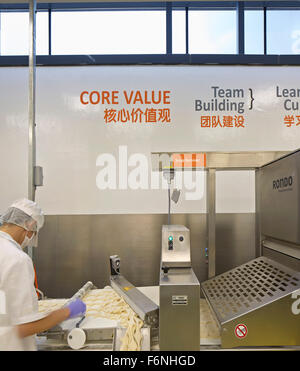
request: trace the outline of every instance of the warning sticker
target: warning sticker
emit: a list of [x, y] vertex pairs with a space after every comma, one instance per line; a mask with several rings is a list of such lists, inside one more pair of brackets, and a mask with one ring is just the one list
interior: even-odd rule
[[134, 288], [133, 286], [130, 287], [126, 286], [124, 287], [123, 288], [124, 291], [128, 291]]
[[244, 324], [238, 324], [235, 328], [235, 330], [234, 331], [236, 336], [240, 339], [245, 338], [247, 334], [248, 330], [247, 331], [247, 326]]

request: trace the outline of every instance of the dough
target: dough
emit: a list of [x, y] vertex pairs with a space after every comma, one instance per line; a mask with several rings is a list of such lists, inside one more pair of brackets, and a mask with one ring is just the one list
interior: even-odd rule
[[[128, 351], [137, 351], [141, 350], [141, 343], [142, 339], [141, 330], [143, 322], [125, 301], [111, 288], [108, 287], [103, 289], [90, 290], [82, 299], [87, 306], [86, 317], [93, 317], [95, 318], [100, 317], [118, 321], [122, 327], [127, 328], [124, 336], [121, 340], [121, 350]], [[62, 307], [66, 303], [66, 299], [50, 299], [46, 300], [41, 300], [38, 302], [39, 306], [39, 312], [46, 313], [53, 311]]]
[[143, 322], [125, 301], [115, 291], [110, 288], [99, 290], [91, 290], [83, 299], [90, 311], [87, 312], [87, 316], [91, 315], [94, 317], [101, 317], [119, 321], [122, 327], [126, 327], [126, 332], [124, 336], [121, 340], [121, 350], [130, 351], [136, 351], [141, 350], [141, 339], [142, 341], [141, 329], [143, 325]]

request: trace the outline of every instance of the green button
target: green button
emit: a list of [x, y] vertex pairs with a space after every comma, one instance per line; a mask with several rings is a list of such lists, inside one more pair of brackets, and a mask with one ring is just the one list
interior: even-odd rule
[[173, 237], [171, 236], [169, 236], [169, 241], [172, 241], [173, 239]]

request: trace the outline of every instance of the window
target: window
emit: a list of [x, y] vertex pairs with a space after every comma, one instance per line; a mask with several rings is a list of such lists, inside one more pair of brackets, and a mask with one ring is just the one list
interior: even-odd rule
[[290, 11], [286, 10], [280, 11], [276, 10], [272, 10], [267, 12], [267, 50], [268, 54], [300, 54], [300, 10], [294, 10]]
[[166, 53], [166, 15], [165, 11], [91, 11], [79, 12], [52, 12], [52, 54], [64, 55], [69, 54], [157, 54]]
[[186, 53], [186, 14], [185, 10], [173, 10], [172, 15], [172, 52], [175, 54], [182, 54]]
[[[140, 2], [130, 3], [113, 1], [109, 2], [74, 2], [66, 4], [37, 1], [36, 45], [37, 63], [43, 65], [106, 64], [138, 64], [142, 63], [161, 64], [204, 64], [208, 63], [233, 64], [255, 64], [300, 65], [300, 2], [267, 1], [263, 2], [245, 1], [242, 7], [238, 6], [239, 2], [216, 1], [206, 2]], [[19, 57], [29, 55], [29, 2], [0, 4], [0, 56], [12, 56], [12, 58], [0, 58], [0, 65], [27, 65], [27, 59]], [[244, 12], [244, 32], [238, 33], [238, 12]], [[244, 53], [238, 49], [243, 44], [241, 38], [244, 33]], [[266, 13], [266, 25], [263, 21]], [[173, 11], [171, 19], [169, 11]], [[172, 40], [172, 52], [170, 50]], [[48, 58], [38, 56], [49, 56]]]
[[264, 54], [264, 14], [262, 10], [252, 10], [248, 11], [245, 11], [245, 54]]
[[237, 52], [236, 11], [211, 11], [191, 10], [189, 13], [189, 53], [193, 54], [234, 54]]
[[[2, 12], [0, 20], [1, 28], [1, 38], [0, 42], [1, 48], [1, 55], [29, 55], [29, 12]], [[36, 19], [36, 54], [41, 55], [48, 54], [48, 12], [38, 12]]]

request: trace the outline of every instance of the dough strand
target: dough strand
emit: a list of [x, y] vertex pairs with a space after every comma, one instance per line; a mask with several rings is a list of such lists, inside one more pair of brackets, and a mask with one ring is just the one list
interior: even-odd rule
[[[127, 328], [124, 336], [121, 340], [121, 351], [140, 351], [142, 341], [141, 328], [143, 327], [144, 323], [124, 300], [111, 288], [107, 288], [93, 290], [89, 291], [82, 299], [85, 303], [87, 307], [86, 313], [86, 317], [92, 317], [97, 318], [99, 317], [118, 321], [122, 327]], [[66, 303], [67, 299], [52, 299], [48, 300], [43, 300], [39, 301], [39, 311], [46, 313], [61, 308]]]

